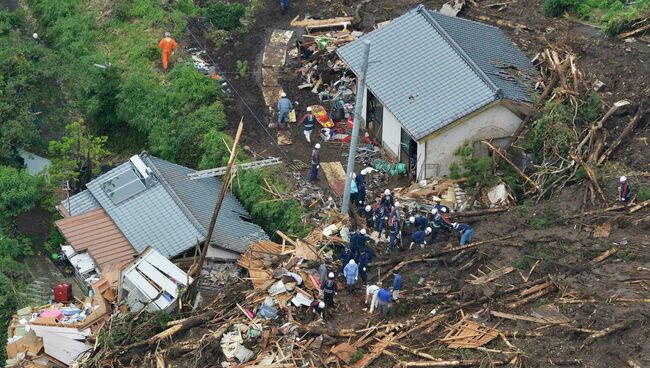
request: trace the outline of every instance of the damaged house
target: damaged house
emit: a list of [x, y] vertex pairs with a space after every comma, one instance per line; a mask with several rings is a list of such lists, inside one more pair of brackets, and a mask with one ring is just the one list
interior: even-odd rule
[[[64, 218], [54, 222], [70, 246], [62, 248], [76, 269], [79, 278], [86, 279], [111, 264], [129, 262], [150, 246], [168, 259], [182, 256], [185, 252], [193, 256], [196, 243], [204, 241], [221, 184], [220, 180], [214, 177], [192, 178], [194, 170], [145, 154], [140, 154], [88, 183], [87, 189], [62, 202], [57, 208]], [[237, 261], [251, 242], [268, 239], [263, 230], [251, 221], [247, 212], [232, 194], [227, 194], [222, 205], [207, 255], [208, 259], [223, 261]]]
[[531, 107], [532, 76], [536, 74], [533, 65], [517, 47], [496, 27], [431, 11], [421, 5], [402, 16], [346, 45], [337, 50], [338, 55], [356, 75], [360, 75], [363, 55], [363, 41], [370, 41], [370, 49], [363, 112], [364, 128], [381, 143], [388, 153], [407, 165], [411, 158], [416, 159], [417, 178], [421, 179], [449, 174], [449, 166], [459, 158], [453, 154], [463, 144], [475, 144], [475, 154], [488, 155], [487, 149], [479, 140], [492, 139], [496, 145], [504, 146], [516, 130]]

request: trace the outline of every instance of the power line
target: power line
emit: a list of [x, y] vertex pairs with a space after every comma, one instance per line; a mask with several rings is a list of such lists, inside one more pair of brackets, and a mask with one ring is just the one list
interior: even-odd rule
[[[243, 97], [234, 86], [228, 78], [222, 77], [223, 80], [227, 83], [229, 87], [238, 97], [249, 112], [253, 117], [260, 125], [265, 132], [269, 137], [273, 143], [278, 149], [286, 158], [288, 163], [291, 163], [292, 161], [288, 155], [280, 146], [276, 141], [275, 137], [270, 133], [265, 125], [261, 120], [255, 113], [250, 106]], [[200, 49], [205, 50], [205, 54], [209, 59], [212, 64], [217, 70], [219, 69], [218, 65], [207, 50], [201, 43], [192, 31], [189, 23], [195, 23], [195, 20], [190, 18], [188, 22], [187, 30], [195, 41], [197, 45]], [[221, 75], [220, 73], [217, 74]]]

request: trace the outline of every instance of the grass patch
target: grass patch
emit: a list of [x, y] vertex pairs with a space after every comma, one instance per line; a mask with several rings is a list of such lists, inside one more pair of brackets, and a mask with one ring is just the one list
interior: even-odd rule
[[540, 9], [545, 16], [556, 17], [568, 13], [581, 19], [593, 22], [601, 25], [604, 33], [608, 35], [616, 35], [630, 29], [634, 23], [640, 19], [647, 17], [650, 12], [650, 0], [641, 0], [624, 2], [620, 0], [545, 0]]

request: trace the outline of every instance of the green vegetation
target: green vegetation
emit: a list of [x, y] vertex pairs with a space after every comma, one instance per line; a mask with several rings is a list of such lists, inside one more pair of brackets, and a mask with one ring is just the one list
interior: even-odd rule
[[630, 2], [624, 2], [620, 0], [545, 0], [542, 6], [542, 12], [546, 15], [552, 17], [558, 17], [565, 13], [569, 13], [582, 19], [595, 22], [601, 24], [605, 33], [609, 35], [615, 35], [625, 31], [631, 27], [633, 23], [643, 18], [647, 17], [650, 12], [650, 0], [641, 0]]
[[642, 202], [647, 200], [650, 199], [650, 187], [648, 186], [640, 186], [637, 193], [636, 197], [636, 201], [638, 202]]
[[364, 349], [360, 348], [358, 349], [357, 349], [353, 356], [351, 358], [349, 364], [352, 365], [353, 365], [363, 358], [363, 356], [367, 353]]
[[240, 26], [240, 19], [246, 15], [246, 7], [240, 3], [227, 3], [215, 2], [217, 3], [212, 3], [207, 6], [204, 13], [208, 20], [215, 28], [230, 31]]
[[244, 60], [237, 60], [236, 63], [236, 67], [238, 72], [238, 76], [241, 78], [247, 77], [246, 76], [248, 72], [248, 61]]
[[304, 215], [304, 211], [300, 203], [295, 200], [278, 200], [269, 193], [262, 189], [265, 185], [265, 177], [278, 192], [285, 193], [290, 189], [286, 187], [288, 181], [284, 178], [271, 176], [269, 170], [252, 170], [250, 171], [239, 171], [233, 185], [233, 189], [246, 209], [251, 213], [252, 221], [259, 225], [271, 236], [275, 237], [276, 230], [280, 230], [285, 233], [300, 237], [305, 236], [309, 233], [310, 229], [303, 221]]
[[65, 134], [60, 141], [51, 141], [49, 145], [49, 152], [52, 158], [52, 166], [50, 170], [51, 181], [56, 184], [65, 181], [69, 179], [68, 183], [73, 192], [79, 191], [83, 184], [87, 183], [95, 176], [101, 173], [102, 165], [107, 163], [107, 159], [110, 154], [104, 147], [108, 137], [96, 137], [90, 134], [87, 128], [82, 121], [70, 123], [66, 128]]
[[6, 224], [11, 220], [20, 214], [29, 210], [34, 207], [39, 195], [37, 181], [25, 171], [6, 166], [0, 166], [0, 224]]

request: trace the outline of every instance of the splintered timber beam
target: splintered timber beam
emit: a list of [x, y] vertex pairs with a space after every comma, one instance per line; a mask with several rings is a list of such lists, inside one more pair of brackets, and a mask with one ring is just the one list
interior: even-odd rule
[[501, 151], [498, 147], [496, 147], [487, 141], [482, 141], [482, 143], [486, 144], [491, 150], [503, 159], [515, 170], [517, 174], [527, 182], [531, 184], [535, 190], [539, 190], [539, 186], [515, 164], [503, 153]]
[[483, 361], [485, 360], [449, 360], [445, 361], [434, 361], [412, 362], [402, 362], [400, 367], [475, 367], [482, 366], [487, 363], [492, 366], [500, 366], [505, 365], [509, 363], [509, 361], [497, 360]]

